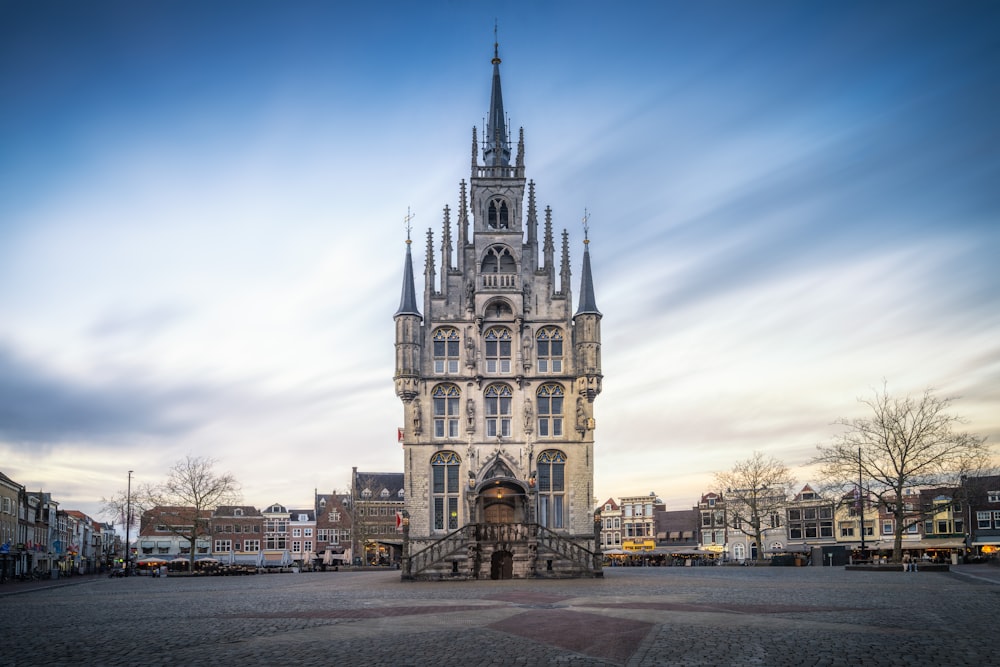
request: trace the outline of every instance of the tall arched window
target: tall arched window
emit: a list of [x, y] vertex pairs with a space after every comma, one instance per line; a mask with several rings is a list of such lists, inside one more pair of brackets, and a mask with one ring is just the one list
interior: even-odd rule
[[438, 374], [449, 374], [454, 375], [458, 373], [460, 348], [460, 336], [457, 329], [450, 327], [443, 327], [436, 330], [433, 335], [433, 346], [434, 372]]
[[541, 327], [536, 337], [537, 341], [538, 372], [543, 373], [561, 373], [563, 365], [563, 338], [562, 331], [556, 327]]
[[565, 482], [565, 467], [566, 455], [560, 450], [546, 450], [539, 454], [537, 462], [538, 494], [538, 519], [540, 524], [549, 528], [558, 529], [563, 528], [565, 524], [565, 509], [564, 504]]
[[498, 198], [490, 200], [488, 211], [488, 227], [495, 229], [507, 229], [509, 226], [509, 217], [507, 204], [503, 199]]
[[442, 451], [434, 454], [431, 458], [430, 462], [432, 469], [431, 492], [431, 502], [434, 530], [456, 530], [459, 525], [459, 501], [460, 488], [459, 483], [460, 457], [453, 451]]
[[500, 436], [509, 437], [511, 432], [512, 391], [509, 386], [502, 384], [494, 384], [487, 387], [485, 394], [486, 428], [487, 437], [495, 437]]
[[536, 393], [538, 428], [538, 437], [561, 437], [563, 433], [563, 407], [564, 391], [562, 386], [554, 383], [548, 383], [541, 386]]
[[440, 438], [450, 438], [457, 437], [458, 433], [460, 392], [457, 386], [450, 384], [440, 384], [435, 387], [432, 392], [434, 419], [434, 436]]
[[485, 332], [485, 346], [486, 372], [491, 373], [511, 373], [512, 336], [509, 329], [502, 327], [492, 327]]

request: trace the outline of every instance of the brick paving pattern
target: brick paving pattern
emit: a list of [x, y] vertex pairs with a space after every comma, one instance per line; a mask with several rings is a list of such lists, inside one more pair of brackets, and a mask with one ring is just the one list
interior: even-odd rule
[[779, 666], [982, 665], [996, 656], [995, 634], [1000, 614], [1000, 568], [961, 565], [949, 573], [847, 572], [843, 568], [805, 567], [610, 568], [600, 580], [400, 583], [397, 571], [312, 573], [227, 578], [84, 578], [0, 586], [0, 604], [4, 608], [0, 664], [12, 667], [35, 665], [176, 665], [227, 664], [364, 665], [393, 667], [491, 665], [645, 666], [650, 665], [758, 665]]

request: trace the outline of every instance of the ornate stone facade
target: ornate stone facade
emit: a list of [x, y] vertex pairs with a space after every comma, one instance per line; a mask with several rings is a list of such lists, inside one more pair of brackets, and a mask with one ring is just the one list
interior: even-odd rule
[[601, 314], [596, 307], [587, 243], [585, 239], [579, 307], [572, 310], [568, 233], [562, 232], [561, 262], [556, 266], [551, 209], [546, 208], [540, 242], [534, 183], [525, 181], [524, 133], [521, 129], [513, 164], [500, 87], [500, 60], [495, 51], [489, 121], [481, 137], [483, 164], [478, 159], [480, 138], [473, 129], [470, 182], [461, 182], [454, 247], [450, 209], [445, 206], [440, 247], [441, 270], [436, 269], [433, 232], [427, 232], [422, 315], [417, 304], [409, 237], [407, 241], [401, 302], [395, 315], [396, 337], [395, 387], [404, 409], [403, 441], [407, 524], [403, 558], [403, 578], [569, 576], [596, 576], [601, 572], [593, 517], [594, 401], [601, 390]]

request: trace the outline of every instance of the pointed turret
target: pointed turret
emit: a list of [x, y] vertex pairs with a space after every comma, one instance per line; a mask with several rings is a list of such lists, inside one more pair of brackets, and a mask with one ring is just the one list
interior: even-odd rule
[[589, 252], [589, 240], [585, 229], [584, 249], [580, 290], [579, 305], [575, 315], [590, 314], [601, 316], [601, 312], [597, 308], [591, 269], [591, 262]]
[[506, 166], [510, 164], [511, 153], [503, 105], [499, 64], [502, 62], [498, 55], [498, 42], [494, 43], [494, 56], [492, 60], [493, 68], [493, 74], [489, 115], [486, 123], [483, 152], [485, 166]]
[[411, 251], [410, 222], [413, 216], [408, 213], [406, 218], [407, 238], [403, 280], [400, 304], [394, 318], [396, 325], [396, 366], [394, 380], [397, 395], [405, 401], [409, 402], [417, 396], [418, 391], [421, 353], [421, 325], [423, 317], [417, 308]]
[[577, 367], [580, 374], [578, 387], [581, 395], [590, 403], [602, 390], [601, 349], [601, 330], [600, 326], [602, 315], [598, 309], [596, 303], [589, 251], [589, 243], [588, 216], [585, 211], [583, 220], [584, 226], [584, 250], [579, 303], [578, 309], [573, 318], [574, 324], [574, 338]]
[[415, 293], [415, 286], [413, 274], [413, 267], [411, 253], [411, 242], [408, 232], [408, 237], [406, 241], [406, 250], [402, 288], [400, 304], [398, 309], [394, 316], [395, 317], [403, 315], [413, 315], [422, 318], [417, 305]]

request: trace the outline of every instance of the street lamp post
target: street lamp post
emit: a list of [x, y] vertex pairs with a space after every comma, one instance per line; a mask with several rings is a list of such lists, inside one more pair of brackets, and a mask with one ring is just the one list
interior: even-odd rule
[[128, 474], [127, 501], [126, 514], [125, 520], [126, 526], [125, 555], [125, 576], [129, 576], [130, 572], [130, 527], [132, 519], [131, 510], [131, 478], [133, 471], [129, 469]]

